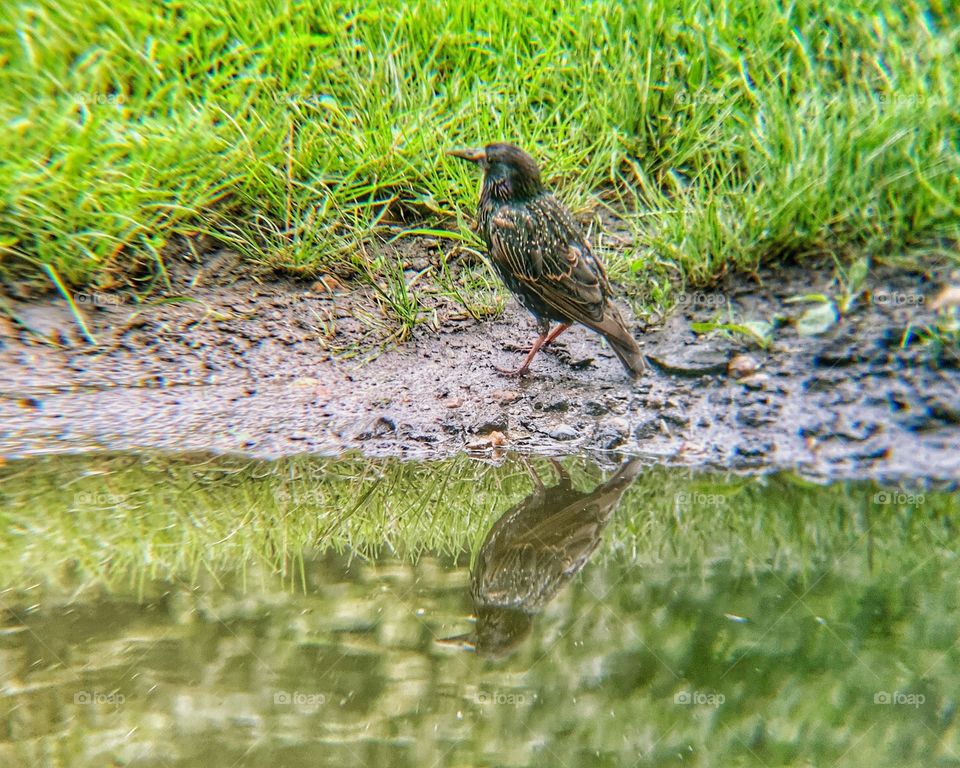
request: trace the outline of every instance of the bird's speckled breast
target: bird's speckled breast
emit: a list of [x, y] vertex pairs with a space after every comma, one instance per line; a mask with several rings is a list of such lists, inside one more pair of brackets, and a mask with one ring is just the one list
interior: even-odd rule
[[560, 314], [557, 310], [542, 300], [536, 293], [531, 291], [529, 285], [515, 276], [507, 263], [497, 257], [490, 229], [494, 226], [493, 220], [500, 205], [495, 201], [482, 198], [478, 212], [478, 229], [487, 247], [488, 258], [501, 280], [522, 306], [541, 322], [572, 323], [573, 319]]

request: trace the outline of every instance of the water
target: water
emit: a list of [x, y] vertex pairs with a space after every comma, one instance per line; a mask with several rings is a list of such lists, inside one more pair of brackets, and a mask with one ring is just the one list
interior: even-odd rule
[[496, 464], [469, 459], [422, 464], [310, 459], [265, 463], [224, 457], [53, 456], [0, 466], [2, 615], [0, 631], [0, 766], [367, 766], [960, 765], [957, 723], [960, 582], [953, 520], [958, 500], [951, 492], [857, 484], [816, 485], [789, 476], [742, 478], [653, 469], [636, 463], [602, 469], [582, 461], [558, 463], [509, 457]]

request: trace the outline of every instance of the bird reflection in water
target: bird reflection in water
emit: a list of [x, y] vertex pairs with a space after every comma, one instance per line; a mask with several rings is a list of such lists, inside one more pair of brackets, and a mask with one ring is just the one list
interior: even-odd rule
[[642, 469], [641, 459], [634, 459], [625, 463], [614, 476], [588, 493], [574, 489], [569, 475], [559, 462], [550, 460], [559, 478], [555, 485], [547, 488], [534, 469], [525, 462], [535, 485], [533, 493], [503, 514], [487, 534], [471, 574], [471, 592], [475, 606], [476, 624], [473, 632], [441, 641], [446, 645], [461, 645], [486, 657], [502, 658], [513, 652], [530, 632], [534, 619], [573, 577], [579, 573], [600, 542], [602, 533], [623, 495]]

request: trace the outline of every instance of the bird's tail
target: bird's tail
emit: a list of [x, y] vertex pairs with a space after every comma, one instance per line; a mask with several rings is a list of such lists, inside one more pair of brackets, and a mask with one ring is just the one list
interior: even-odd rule
[[607, 308], [601, 321], [589, 326], [604, 336], [630, 375], [635, 378], [641, 376], [648, 368], [646, 361], [636, 342], [630, 333], [619, 311], [611, 304]]

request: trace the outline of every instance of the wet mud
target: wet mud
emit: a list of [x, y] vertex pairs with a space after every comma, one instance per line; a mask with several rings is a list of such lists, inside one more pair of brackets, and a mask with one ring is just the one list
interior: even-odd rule
[[955, 352], [936, 352], [908, 330], [933, 321], [929, 301], [948, 274], [875, 269], [867, 279], [866, 292], [842, 320], [821, 336], [801, 336], [789, 321], [777, 330], [771, 347], [763, 350], [742, 337], [693, 333], [691, 322], [721, 318], [766, 319], [799, 315], [803, 307], [784, 303], [791, 296], [830, 290], [831, 268], [784, 266], [749, 277], [731, 277], [711, 289], [687, 293], [685, 303], [667, 317], [637, 320], [634, 333], [653, 366], [646, 376], [633, 383], [599, 338], [580, 327], [570, 330], [536, 360], [528, 378], [504, 378], [491, 367], [516, 365], [535, 334], [532, 320], [511, 300], [500, 318], [478, 321], [440, 291], [423, 293], [422, 321], [404, 343], [391, 342], [392, 325], [375, 290], [331, 281], [303, 282], [244, 274], [231, 254], [216, 252], [201, 267], [183, 266], [174, 274], [173, 299], [138, 305], [116, 294], [81, 295], [78, 303], [98, 344], [92, 346], [81, 335], [62, 298], [6, 298], [7, 313], [0, 321], [0, 456], [92, 449], [209, 450], [269, 457], [307, 452], [333, 454], [355, 449], [370, 456], [421, 457], [510, 450], [547, 455], [646, 456], [667, 464], [757, 471], [793, 469], [810, 476], [955, 479], [960, 475], [960, 374]]

